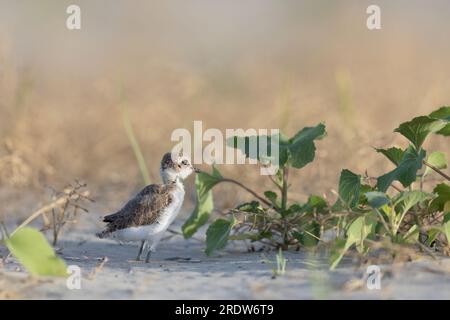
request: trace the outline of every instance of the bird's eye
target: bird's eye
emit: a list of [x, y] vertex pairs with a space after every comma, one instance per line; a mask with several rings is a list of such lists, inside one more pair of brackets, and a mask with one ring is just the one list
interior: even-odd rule
[[183, 165], [187, 165], [188, 163], [188, 161], [187, 160], [183, 160], [182, 163]]

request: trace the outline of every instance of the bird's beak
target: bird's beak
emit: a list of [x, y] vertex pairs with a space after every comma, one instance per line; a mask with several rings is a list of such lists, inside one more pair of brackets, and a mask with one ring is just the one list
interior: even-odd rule
[[195, 171], [193, 172], [199, 173], [200, 171], [201, 170], [195, 167], [193, 167], [191, 168]]

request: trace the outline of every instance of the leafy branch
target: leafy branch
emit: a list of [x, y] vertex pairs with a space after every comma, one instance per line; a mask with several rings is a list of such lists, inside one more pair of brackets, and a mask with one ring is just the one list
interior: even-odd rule
[[428, 167], [433, 170], [437, 173], [439, 174], [447, 180], [450, 181], [450, 176], [446, 174], [437, 167], [432, 164], [431, 164], [424, 160], [423, 163]]
[[[228, 210], [229, 220], [218, 219], [209, 226], [207, 233], [207, 254], [212, 254], [214, 250], [223, 247], [222, 243], [230, 238], [257, 241], [278, 247], [286, 248], [299, 243], [316, 242], [318, 238], [317, 225], [304, 222], [291, 223], [297, 219], [299, 214], [305, 213], [312, 209], [308, 203], [303, 207], [298, 204], [288, 205], [289, 172], [290, 168], [300, 169], [315, 159], [315, 140], [320, 139], [325, 136], [325, 125], [321, 123], [314, 127], [307, 127], [301, 130], [290, 139], [281, 134], [277, 136], [256, 136], [234, 137], [228, 141], [228, 145], [239, 150], [248, 158], [257, 160], [265, 164], [265, 159], [273, 157], [275, 153], [272, 141], [277, 141], [279, 170], [274, 177], [268, 176], [277, 187], [279, 194], [271, 190], [264, 192], [264, 197], [237, 180], [223, 177], [215, 166], [211, 174], [204, 172], [199, 173], [196, 178], [196, 186], [198, 202], [194, 210], [182, 228], [185, 237], [190, 237], [203, 225], [208, 221], [213, 205], [211, 189], [218, 184], [226, 182], [236, 185], [247, 191], [257, 200]], [[271, 146], [266, 155], [260, 154], [259, 146], [263, 139]], [[256, 142], [257, 152], [251, 152], [250, 141]]]
[[[394, 256], [401, 256], [401, 250], [414, 246], [430, 254], [437, 248], [430, 245], [448, 246], [450, 239], [450, 186], [441, 182], [430, 192], [423, 192], [423, 183], [431, 180], [427, 178], [433, 171], [449, 181], [449, 176], [442, 170], [448, 167], [444, 152], [435, 151], [428, 155], [423, 146], [426, 140], [431, 134], [450, 136], [450, 107], [442, 107], [429, 115], [417, 117], [400, 125], [394, 132], [401, 134], [410, 142], [406, 148], [391, 147], [386, 149], [376, 148], [376, 152], [381, 153], [394, 165], [393, 169], [378, 177], [369, 178], [367, 173], [363, 176], [346, 169], [341, 171], [336, 203], [332, 204], [320, 196], [310, 195], [306, 203], [290, 202], [288, 196], [290, 170], [300, 169], [314, 160], [316, 147], [315, 142], [325, 136], [325, 124], [319, 124], [314, 127], [306, 127], [289, 139], [281, 133], [278, 137], [268, 136], [235, 137], [228, 141], [229, 146], [238, 149], [248, 158], [264, 162], [257, 152], [250, 152], [249, 142], [267, 139], [269, 144], [274, 137], [279, 143], [279, 169], [275, 175], [269, 177], [275, 190], [266, 190], [263, 196], [236, 180], [223, 177], [215, 166], [210, 173], [202, 172], [196, 176], [197, 206], [183, 226], [183, 233], [186, 238], [190, 237], [203, 225], [207, 223], [214, 208], [212, 192], [213, 187], [223, 182], [233, 183], [253, 195], [254, 200], [225, 210], [225, 214], [211, 223], [206, 232], [206, 253], [210, 255], [226, 246], [228, 241], [259, 242], [265, 246], [286, 250], [288, 249], [323, 245], [330, 253], [330, 268], [336, 268], [344, 256], [356, 251], [357, 255], [363, 257], [371, 250], [382, 248]], [[325, 241], [322, 235], [328, 231], [333, 231], [336, 235], [335, 239]], [[393, 197], [387, 193], [390, 186], [398, 192]], [[413, 184], [420, 179], [419, 190]], [[398, 181], [404, 189], [396, 187]], [[270, 149], [267, 158], [273, 156]]]

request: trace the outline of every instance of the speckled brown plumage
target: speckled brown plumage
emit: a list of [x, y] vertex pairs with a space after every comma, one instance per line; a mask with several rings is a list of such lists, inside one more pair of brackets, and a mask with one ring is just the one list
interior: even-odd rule
[[136, 196], [126, 203], [124, 207], [116, 213], [104, 217], [103, 221], [108, 223], [105, 230], [97, 235], [102, 238], [112, 232], [130, 227], [149, 225], [155, 223], [164, 211], [164, 210], [172, 201], [171, 191], [175, 188], [175, 184], [173, 183], [159, 185], [155, 184], [149, 185], [142, 189]]

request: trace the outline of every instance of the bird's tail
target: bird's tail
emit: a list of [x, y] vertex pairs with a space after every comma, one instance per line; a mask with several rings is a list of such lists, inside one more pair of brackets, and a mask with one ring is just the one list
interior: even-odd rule
[[106, 229], [96, 234], [97, 237], [103, 239], [103, 238], [107, 238], [110, 234], [111, 233], [108, 227], [109, 223], [113, 221], [113, 219], [116, 214], [111, 214], [101, 217], [101, 219], [102, 221], [108, 223]]
[[110, 233], [108, 230], [104, 230], [98, 233], [96, 233], [96, 236], [101, 239], [108, 237]]

